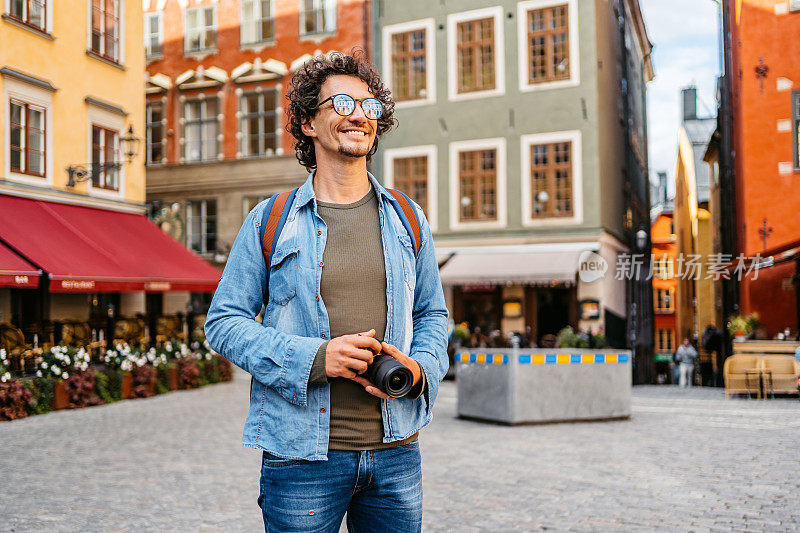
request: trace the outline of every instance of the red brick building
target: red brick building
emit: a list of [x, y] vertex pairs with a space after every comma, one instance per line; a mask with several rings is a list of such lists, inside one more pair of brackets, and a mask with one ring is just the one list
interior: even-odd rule
[[731, 68], [730, 85], [732, 105], [737, 249], [746, 256], [773, 256], [771, 267], [760, 269], [755, 281], [752, 274], [740, 284], [739, 311], [745, 313], [757, 312], [760, 316], [764, 335], [771, 338], [788, 327], [798, 334], [798, 280], [796, 259], [800, 242], [800, 66], [800, 55], [791, 52], [800, 34], [800, 3], [796, 0], [734, 0], [727, 3], [728, 24], [731, 30]]
[[[294, 187], [305, 179], [306, 171], [296, 162], [291, 135], [285, 132], [285, 98], [293, 72], [313, 55], [358, 47], [370, 53], [370, 2], [365, 0], [145, 0], [144, 19], [146, 66], [147, 133], [145, 146], [147, 162], [147, 198], [153, 217], [171, 234], [218, 266], [223, 263], [246, 214], [258, 201], [274, 193]], [[185, 306], [179, 299], [164, 306]]]

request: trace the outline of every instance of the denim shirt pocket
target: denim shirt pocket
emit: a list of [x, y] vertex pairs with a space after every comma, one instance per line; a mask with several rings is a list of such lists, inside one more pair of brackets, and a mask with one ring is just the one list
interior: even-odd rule
[[412, 242], [410, 237], [407, 235], [399, 234], [398, 238], [401, 245], [400, 252], [402, 256], [404, 280], [408, 289], [413, 293], [416, 283], [416, 259]]
[[285, 305], [296, 295], [297, 287], [298, 266], [300, 249], [295, 243], [287, 243], [282, 246], [273, 254], [269, 271], [269, 297], [271, 301], [279, 305]]

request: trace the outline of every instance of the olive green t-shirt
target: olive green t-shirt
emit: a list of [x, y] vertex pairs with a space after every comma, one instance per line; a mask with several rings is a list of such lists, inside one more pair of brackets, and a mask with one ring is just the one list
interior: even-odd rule
[[[331, 338], [376, 329], [375, 338], [382, 342], [385, 334], [387, 311], [385, 263], [381, 238], [377, 195], [372, 187], [368, 195], [353, 203], [343, 205], [317, 201], [318, 213], [327, 225], [327, 239], [323, 257], [320, 294], [328, 314]], [[325, 374], [325, 357], [327, 342], [320, 347], [312, 368], [310, 384], [330, 384], [330, 423], [329, 450], [367, 450], [397, 446], [413, 441], [417, 435], [387, 444], [383, 443], [383, 425], [380, 399], [366, 392], [362, 386], [348, 378], [327, 378]], [[413, 398], [420, 396], [424, 386], [424, 377], [406, 397]]]

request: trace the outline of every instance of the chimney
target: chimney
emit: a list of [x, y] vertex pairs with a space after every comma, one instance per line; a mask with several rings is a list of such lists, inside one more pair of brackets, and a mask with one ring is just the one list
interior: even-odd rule
[[667, 185], [667, 172], [663, 171], [658, 172], [659, 194], [659, 201], [665, 205], [666, 205], [668, 200]]
[[693, 85], [681, 90], [682, 94], [682, 115], [684, 121], [697, 119], [697, 88]]

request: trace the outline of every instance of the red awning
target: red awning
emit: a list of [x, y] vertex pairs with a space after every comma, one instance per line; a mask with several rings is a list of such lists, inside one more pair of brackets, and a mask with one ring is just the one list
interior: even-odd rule
[[21, 255], [40, 266], [50, 277], [50, 290], [58, 292], [181, 291], [214, 292], [220, 276], [220, 272], [167, 235], [142, 215], [130, 214], [92, 208], [0, 195], [0, 238]]
[[35, 267], [17, 255], [16, 253], [0, 243], [0, 287], [29, 288], [34, 288], [38, 287], [39, 279], [41, 272]]

